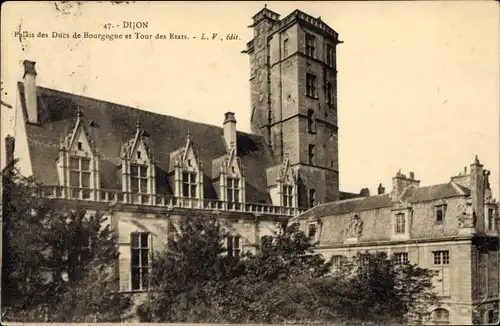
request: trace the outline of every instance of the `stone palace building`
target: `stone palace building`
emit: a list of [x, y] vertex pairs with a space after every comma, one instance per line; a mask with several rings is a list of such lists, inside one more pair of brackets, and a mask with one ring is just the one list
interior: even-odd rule
[[489, 173], [476, 158], [468, 170], [440, 185], [421, 187], [412, 172], [408, 177], [400, 173], [394, 177], [392, 188], [387, 194], [381, 185], [378, 194], [370, 196], [366, 188], [358, 194], [339, 191], [336, 48], [340, 42], [338, 33], [321, 20], [298, 10], [281, 19], [279, 14], [264, 7], [253, 18], [254, 37], [243, 50], [250, 58], [251, 118], [252, 134], [238, 131], [235, 113], [227, 112], [218, 127], [37, 86], [35, 62], [24, 60], [24, 79], [19, 82], [14, 156], [20, 159], [20, 170], [25, 175], [32, 175], [46, 186], [46, 196], [85, 207], [90, 212], [105, 211], [119, 236], [120, 259], [116, 267], [120, 291], [141, 293], [147, 290], [144, 281], [149, 262], [142, 261], [140, 253], [160, 249], [166, 244], [176, 220], [187, 214], [217, 214], [234, 236], [227, 238], [227, 248], [235, 253], [258, 248], [262, 236], [272, 234], [291, 219], [300, 222], [305, 232], [315, 232], [321, 252], [338, 260], [359, 250], [383, 250], [396, 254], [402, 263], [409, 261], [440, 271], [434, 286], [445, 304], [432, 308], [429, 323], [470, 324], [474, 313], [487, 322], [498, 316], [498, 205], [492, 198], [488, 180]]

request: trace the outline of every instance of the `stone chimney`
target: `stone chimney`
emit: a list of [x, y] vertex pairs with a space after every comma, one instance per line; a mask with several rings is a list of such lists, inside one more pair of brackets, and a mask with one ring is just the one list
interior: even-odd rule
[[370, 193], [368, 188], [362, 188], [360, 191], [360, 195], [366, 197], [370, 196]]
[[403, 192], [406, 188], [413, 187], [419, 187], [420, 185], [420, 180], [416, 180], [414, 172], [410, 172], [408, 178], [406, 175], [401, 173], [401, 171], [398, 171], [395, 177], [394, 176], [392, 180], [393, 182], [393, 186], [391, 194], [392, 200], [396, 200]]
[[380, 195], [385, 193], [385, 187], [383, 187], [381, 183], [380, 183], [377, 189], [377, 194]]
[[36, 79], [37, 71], [36, 73], [35, 66], [36, 62], [25, 60], [23, 61], [24, 71], [23, 77], [24, 81], [24, 91], [26, 107], [28, 118], [28, 122], [33, 123], [39, 123], [37, 102]]
[[5, 156], [6, 160], [5, 161], [5, 165], [7, 166], [11, 165], [11, 164], [14, 160], [15, 140], [13, 136], [7, 135], [5, 139], [4, 138], [5, 144]]
[[476, 215], [476, 228], [479, 230], [484, 230], [484, 210], [485, 180], [485, 176], [483, 172], [483, 165], [481, 165], [476, 154], [474, 162], [470, 166], [470, 187], [471, 195], [472, 207]]
[[236, 123], [235, 114], [232, 112], [226, 112], [224, 121], [223, 126], [224, 138], [226, 142], [227, 147], [230, 149], [234, 147], [235, 151], [237, 147], [237, 138]]

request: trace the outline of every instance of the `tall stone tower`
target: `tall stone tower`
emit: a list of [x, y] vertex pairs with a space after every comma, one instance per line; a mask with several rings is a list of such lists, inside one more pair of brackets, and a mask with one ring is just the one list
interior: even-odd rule
[[299, 206], [309, 207], [320, 203], [339, 199], [338, 137], [336, 47], [341, 43], [336, 32], [320, 19], [296, 10], [281, 20], [279, 15], [265, 7], [253, 17], [253, 24], [249, 26], [254, 29], [254, 39], [248, 42], [245, 52], [250, 56], [251, 118], [252, 132], [263, 136], [271, 147], [276, 159], [282, 163], [285, 156], [289, 157], [290, 164], [296, 167], [300, 179], [299, 194]]

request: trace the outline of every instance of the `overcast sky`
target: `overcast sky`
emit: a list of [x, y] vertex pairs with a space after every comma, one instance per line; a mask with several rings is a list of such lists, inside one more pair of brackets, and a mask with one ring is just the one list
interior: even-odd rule
[[[499, 193], [499, 38], [499, 11], [497, 2], [456, 1], [436, 2], [268, 2], [268, 8], [285, 16], [297, 8], [323, 20], [338, 32], [344, 43], [338, 47], [339, 146], [340, 190], [357, 192], [366, 186], [373, 194], [381, 181], [390, 190], [391, 179], [400, 168], [404, 174], [412, 170], [423, 185], [444, 183], [472, 162], [476, 153], [485, 167], [491, 170], [492, 185], [497, 198]], [[222, 126], [224, 111], [235, 111], [239, 130], [250, 132], [250, 111], [249, 64], [247, 55], [240, 53], [252, 36], [251, 17], [264, 6], [264, 2], [163, 2], [121, 4], [117, 5], [93, 2], [72, 5], [51, 3], [9, 2], [2, 7], [1, 68], [5, 102], [16, 105], [15, 82], [22, 77], [21, 62], [25, 59], [36, 60], [39, 85], [165, 114]], [[123, 21], [147, 21], [150, 27], [142, 32], [149, 34], [172, 33], [198, 36], [196, 40], [120, 40], [112, 41], [61, 39], [26, 39], [21, 42], [14, 35], [15, 31], [47, 32], [99, 32], [130, 33], [119, 26], [109, 30], [103, 28], [103, 24], [121, 25]], [[241, 41], [201, 41], [199, 36], [203, 33], [237, 33]], [[7, 116], [13, 111], [2, 107], [2, 137], [7, 133], [15, 134], [15, 122]]]

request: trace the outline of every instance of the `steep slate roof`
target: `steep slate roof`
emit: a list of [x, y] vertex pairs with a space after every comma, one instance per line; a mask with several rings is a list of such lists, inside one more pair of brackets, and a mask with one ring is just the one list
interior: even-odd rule
[[[341, 200], [320, 205], [313, 208], [296, 217], [297, 220], [302, 220], [311, 217], [319, 218], [324, 217], [329, 217], [349, 213], [383, 208], [392, 206], [391, 194], [378, 195]], [[400, 200], [412, 203], [416, 203], [466, 195], [470, 193], [469, 189], [449, 183], [423, 187], [407, 188], [401, 195]]]
[[[69, 133], [76, 117], [76, 111], [79, 107], [88, 125], [89, 120], [96, 123], [96, 127], [87, 127], [91, 137], [102, 157], [101, 166], [101, 187], [107, 189], [120, 189], [116, 174], [121, 145], [132, 138], [136, 130], [136, 122], [140, 121], [140, 127], [149, 134], [148, 145], [153, 151], [157, 167], [157, 193], [167, 193], [168, 185], [166, 175], [169, 169], [171, 152], [179, 149], [185, 145], [187, 133], [189, 130], [196, 151], [203, 163], [204, 175], [212, 177], [212, 160], [227, 154], [222, 127], [205, 124], [145, 111], [130, 107], [37, 86], [38, 104], [40, 125], [26, 124], [28, 144], [34, 176], [42, 183], [54, 185], [59, 183], [55, 160], [59, 157], [59, 137]], [[251, 202], [259, 202], [272, 203], [268, 193], [265, 169], [276, 164], [267, 145], [262, 137], [242, 132], [237, 132], [237, 149], [246, 177], [246, 201]], [[23, 82], [18, 83], [21, 106], [25, 117], [27, 117]], [[212, 189], [206, 189], [205, 194], [216, 194]]]

